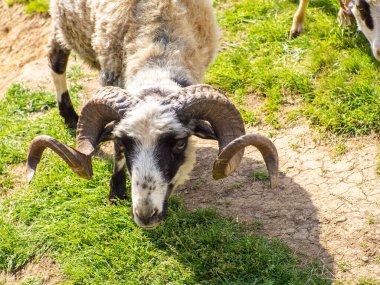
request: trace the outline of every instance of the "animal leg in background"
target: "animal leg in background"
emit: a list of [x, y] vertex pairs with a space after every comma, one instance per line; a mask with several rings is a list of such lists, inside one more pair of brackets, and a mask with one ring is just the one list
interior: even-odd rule
[[49, 41], [48, 50], [48, 58], [55, 87], [57, 96], [57, 102], [59, 109], [59, 113], [64, 119], [65, 123], [69, 128], [76, 129], [77, 124], [78, 120], [78, 116], [73, 107], [69, 94], [67, 86], [66, 77], [66, 69], [70, 51], [61, 45], [53, 36]]

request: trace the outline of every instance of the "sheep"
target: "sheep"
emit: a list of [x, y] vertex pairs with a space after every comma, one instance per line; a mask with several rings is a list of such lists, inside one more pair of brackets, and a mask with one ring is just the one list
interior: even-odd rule
[[[261, 153], [268, 169], [272, 189], [278, 184], [278, 155], [275, 145], [267, 138], [258, 134], [246, 135], [243, 120], [238, 110], [221, 90], [199, 83], [203, 78], [206, 69], [216, 54], [218, 33], [210, 0], [165, 0], [106, 2], [74, 0], [70, 3], [52, 2], [52, 11], [55, 30], [50, 46], [54, 53], [50, 58], [58, 94], [67, 94], [64, 72], [66, 66], [69, 48], [73, 48], [89, 62], [100, 68], [103, 85], [119, 85], [102, 87], [83, 107], [77, 122], [77, 143], [75, 149], [51, 137], [43, 135], [36, 137], [30, 144], [27, 160], [28, 182], [32, 180], [44, 150], [49, 147], [60, 156], [76, 174], [89, 180], [92, 176], [92, 158], [101, 142], [112, 139], [114, 146], [114, 168], [110, 183], [109, 200], [126, 199], [126, 171], [129, 175], [131, 183], [132, 215], [136, 224], [145, 228], [155, 227], [166, 217], [169, 194], [187, 179], [195, 161], [195, 143], [192, 136], [218, 141], [219, 153], [213, 165], [213, 179], [227, 178], [239, 165], [246, 147], [253, 144]], [[67, 109], [68, 95], [58, 101]], [[66, 117], [72, 119], [73, 108]], [[67, 122], [76, 123], [74, 119]]]
[[[359, 30], [361, 30], [369, 42], [370, 43], [372, 52], [376, 60], [380, 61], [380, 17], [379, 19], [380, 11], [380, 1], [376, 0], [360, 0], [354, 1], [350, 0], [346, 0], [345, 3], [339, 0], [340, 8], [338, 16], [344, 24], [349, 25], [351, 24], [350, 18], [353, 16], [356, 20]], [[294, 37], [303, 32], [303, 27], [308, 0], [300, 0], [299, 7], [293, 18], [293, 24], [289, 36]]]

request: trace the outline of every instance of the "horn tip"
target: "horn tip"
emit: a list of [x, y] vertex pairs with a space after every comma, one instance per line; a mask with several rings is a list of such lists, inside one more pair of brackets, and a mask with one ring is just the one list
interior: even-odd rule
[[279, 180], [278, 182], [279, 178], [278, 180], [278, 175], [275, 176], [270, 178], [270, 185], [272, 190], [275, 190], [277, 188], [278, 184]]
[[30, 183], [34, 176], [35, 172], [35, 170], [28, 166], [27, 171], [27, 179], [28, 183]]

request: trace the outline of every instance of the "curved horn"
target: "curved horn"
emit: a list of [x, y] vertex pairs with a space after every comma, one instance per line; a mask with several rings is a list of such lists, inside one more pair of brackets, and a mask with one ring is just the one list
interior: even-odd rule
[[83, 108], [78, 122], [77, 139], [77, 148], [74, 149], [64, 144], [49, 136], [38, 136], [31, 143], [27, 159], [27, 167], [28, 181], [30, 182], [33, 177], [44, 150], [48, 147], [58, 154], [70, 167], [75, 173], [84, 178], [89, 179], [92, 177], [92, 169], [91, 158], [95, 151], [99, 142], [105, 138], [101, 135], [105, 129], [108, 135], [110, 131], [109, 128], [105, 128], [107, 124], [113, 121], [119, 121], [123, 116], [127, 109], [140, 100], [128, 95], [126, 91], [117, 87], [104, 87], [98, 91], [96, 95]]
[[77, 150], [87, 155], [92, 155], [96, 150], [99, 140], [106, 125], [111, 122], [120, 120], [128, 109], [135, 105], [140, 100], [135, 97], [130, 96], [127, 91], [117, 87], [112, 87], [111, 86], [100, 89], [93, 99], [90, 100], [83, 108], [78, 122], [77, 135]]
[[[252, 144], [257, 147], [264, 157], [270, 174], [274, 185], [276, 184], [278, 173], [278, 157], [276, 149], [272, 142], [268, 139], [262, 140], [258, 143], [249, 136], [245, 136], [245, 130], [243, 121], [239, 111], [228, 99], [224, 92], [220, 90], [207, 85], [194, 85], [182, 89], [177, 93], [166, 99], [168, 104], [172, 104], [180, 118], [185, 118], [187, 121], [193, 118], [206, 120], [210, 122], [218, 138], [219, 150], [219, 155], [214, 164], [213, 173], [214, 180], [224, 178], [231, 174], [239, 165], [244, 153], [244, 147]], [[246, 145], [233, 143], [232, 142], [240, 137]], [[276, 158], [277, 163], [270, 163], [267, 157]], [[265, 144], [270, 142], [270, 148]]]
[[[210, 86], [200, 84], [202, 85], [193, 85], [182, 89], [178, 92], [168, 97], [164, 102], [164, 104], [171, 104], [181, 120], [188, 121], [194, 118], [209, 121], [213, 128], [217, 137], [219, 146], [219, 152], [233, 140], [245, 134], [244, 124], [241, 115], [237, 109], [228, 99], [224, 92]], [[240, 163], [244, 153], [244, 149], [242, 149], [232, 157], [226, 166], [227, 169], [230, 165], [232, 173]]]
[[250, 135], [245, 135], [238, 138], [229, 143], [220, 153], [218, 157], [214, 162], [213, 175], [214, 178], [217, 179], [223, 178], [229, 175], [236, 167], [232, 165], [227, 165], [233, 155], [246, 147], [251, 145], [256, 147], [261, 153], [263, 157], [270, 176], [270, 182], [272, 190], [277, 187], [278, 181], [279, 167], [279, 163], [278, 154], [275, 146], [272, 141], [265, 137], [257, 134]]
[[92, 172], [91, 157], [87, 156], [80, 152], [66, 145], [61, 143], [55, 139], [49, 136], [45, 135], [40, 135], [35, 138], [31, 143], [29, 149], [27, 160], [27, 173], [28, 181], [29, 183], [32, 179], [36, 170], [37, 165], [40, 161], [43, 151], [47, 148], [49, 148], [59, 155], [69, 166], [75, 173], [82, 177], [89, 180], [92, 176]]

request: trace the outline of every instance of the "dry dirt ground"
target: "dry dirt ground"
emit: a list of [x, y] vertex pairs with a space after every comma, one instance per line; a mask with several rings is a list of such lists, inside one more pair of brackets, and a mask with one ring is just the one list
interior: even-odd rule
[[[267, 135], [272, 132], [274, 142], [278, 149], [280, 160], [280, 180], [278, 189], [271, 190], [267, 181], [260, 181], [260, 176], [253, 172], [265, 167], [258, 151], [252, 148], [247, 149], [245, 157], [238, 171], [230, 177], [221, 181], [214, 181], [211, 177], [212, 162], [217, 154], [217, 145], [213, 142], [198, 140], [198, 159], [190, 180], [178, 189], [177, 194], [185, 199], [186, 204], [189, 209], [200, 207], [213, 207], [219, 209], [223, 215], [258, 225], [258, 232], [269, 237], [276, 237], [282, 239], [298, 253], [307, 258], [318, 258], [322, 260], [326, 269], [338, 280], [335, 284], [365, 284], [358, 281], [362, 278], [377, 280], [374, 284], [380, 284], [380, 177], [376, 172], [376, 156], [379, 152], [379, 140], [374, 136], [347, 139], [343, 138], [327, 138], [308, 127], [306, 122], [299, 122], [295, 125], [290, 125], [277, 132], [267, 129], [262, 129], [258, 131]], [[44, 51], [50, 29], [50, 19], [40, 16], [25, 16], [19, 6], [8, 8], [0, 5], [0, 99], [10, 82], [21, 81], [35, 88], [53, 89], [50, 79]], [[57, 284], [63, 279], [59, 275], [59, 267], [47, 257], [30, 264], [15, 275], [0, 274], [0, 283], [11, 284], [21, 284], [27, 277], [42, 276], [45, 284]], [[83, 80], [85, 96], [100, 86], [92, 73]], [[248, 129], [249, 133], [257, 132], [257, 129]]]

